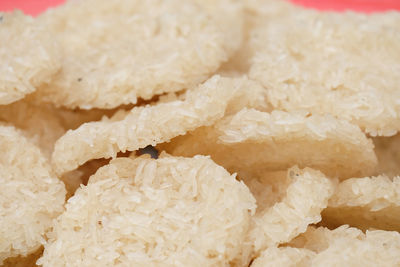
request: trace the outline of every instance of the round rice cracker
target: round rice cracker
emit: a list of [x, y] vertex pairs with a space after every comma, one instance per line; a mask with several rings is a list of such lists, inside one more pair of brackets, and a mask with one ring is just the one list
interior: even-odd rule
[[[273, 247], [290, 241], [295, 237], [307, 230], [308, 225], [318, 223], [321, 219], [321, 211], [328, 206], [328, 200], [334, 192], [335, 184], [322, 173], [310, 168], [300, 169], [296, 166], [291, 168], [286, 172], [280, 172], [268, 173], [264, 175], [263, 179], [260, 179], [257, 187], [250, 182], [249, 187], [257, 201], [257, 210], [255, 215], [252, 219], [252, 223], [241, 253], [237, 260], [240, 266], [247, 266], [252, 258], [259, 255], [262, 251], [268, 247]], [[261, 189], [273, 187], [271, 189], [263, 190]]]
[[165, 156], [156, 160], [143, 157], [134, 159], [128, 158], [118, 158], [111, 161], [109, 165], [101, 168], [91, 177], [87, 186], [81, 187], [67, 203], [65, 212], [57, 219], [42, 257], [38, 263], [44, 266], [164, 266], [223, 266], [228, 264], [239, 251], [249, 225], [251, 215], [255, 209], [255, 201], [247, 187], [207, 157], [199, 156], [192, 158], [178, 158]]
[[243, 92], [251, 90], [235, 79], [214, 76], [196, 89], [187, 92], [184, 99], [142, 107], [136, 107], [129, 111], [120, 111], [110, 118], [105, 118], [101, 121], [84, 124], [74, 131], [69, 131], [57, 141], [52, 158], [53, 164], [57, 173], [61, 174], [71, 171], [91, 159], [116, 157], [117, 152], [134, 151], [140, 148], [168, 141], [173, 138], [201, 126], [209, 125], [224, 116], [226, 111], [231, 112], [241, 105], [254, 104], [263, 107], [265, 102], [259, 102], [258, 94], [248, 94], [247, 101], [243, 99]]
[[335, 116], [352, 122], [358, 125], [366, 132], [373, 136], [380, 135], [388, 136], [393, 135], [400, 129], [400, 91], [398, 87], [400, 80], [400, 51], [398, 47], [400, 40], [400, 13], [393, 12], [384, 14], [368, 15], [349, 13], [340, 14], [297, 8], [297, 11], [268, 20], [258, 26], [251, 36], [251, 46], [255, 53], [249, 73], [250, 77], [261, 82], [268, 91], [268, 98], [274, 107], [288, 111], [297, 110], [306, 110], [314, 114], [321, 113], [329, 113]]
[[380, 229], [385, 230], [400, 231], [400, 175], [391, 179], [383, 175], [375, 177], [357, 178], [349, 179], [339, 184], [335, 193], [329, 201], [329, 205], [327, 209], [323, 211], [323, 224], [330, 227], [336, 227], [345, 224], [365, 230], [370, 229]]
[[223, 166], [232, 173], [237, 172], [240, 178], [245, 180], [260, 177], [266, 172], [270, 171], [285, 170], [294, 165], [298, 165], [302, 168], [307, 166], [320, 170], [330, 177], [336, 177], [343, 179], [361, 175], [372, 175], [377, 164], [377, 160], [373, 148], [373, 144], [358, 127], [344, 120], [336, 119], [328, 115], [312, 115], [293, 112], [274, 111], [269, 113], [246, 108], [235, 114], [228, 116], [209, 127], [203, 127], [173, 139], [170, 143], [163, 144], [159, 147], [172, 155], [181, 156], [192, 156], [197, 154], [210, 155], [214, 161]]
[[48, 33], [30, 16], [25, 16], [21, 11], [15, 11], [11, 13], [6, 13], [0, 12], [0, 37], [1, 41], [0, 50], [0, 106], [14, 102], [35, 91], [37, 87], [45, 82], [49, 82], [50, 78], [61, 68], [57, 51], [58, 46]]
[[155, 95], [194, 87], [209, 77], [227, 59], [232, 48], [225, 35], [225, 27], [218, 25], [217, 20], [206, 11], [214, 8], [209, 4], [199, 5], [191, 1], [168, 0], [164, 1], [158, 0], [141, 1], [121, 0], [112, 1], [102, 0], [87, 0], [83, 1], [70, 1], [65, 5], [47, 12], [39, 19], [48, 26], [61, 45], [63, 60], [62, 70], [51, 83], [40, 88], [36, 95], [39, 100], [52, 102], [57, 105], [72, 108], [79, 107], [85, 109], [96, 108], [113, 108], [122, 104], [137, 103], [137, 98], [150, 99]]
[[[305, 250], [308, 250], [315, 253], [309, 262], [305, 266], [381, 266], [400, 266], [400, 260], [399, 256], [400, 252], [400, 233], [393, 231], [371, 230], [364, 233], [361, 230], [344, 225], [334, 230], [330, 230], [323, 227], [309, 227], [307, 231], [287, 245], [292, 246]], [[286, 254], [285, 248], [281, 251]]]
[[52, 226], [52, 220], [62, 212], [66, 193], [64, 184], [53, 175], [45, 157], [41, 153], [39, 149], [28, 141], [21, 133], [13, 127], [5, 126], [0, 126], [0, 148], [2, 152], [0, 158], [0, 181], [1, 185], [0, 196], [0, 212], [1, 216], [0, 225], [0, 264], [7, 258], [20, 255], [25, 256], [34, 252], [45, 242], [44, 235]]

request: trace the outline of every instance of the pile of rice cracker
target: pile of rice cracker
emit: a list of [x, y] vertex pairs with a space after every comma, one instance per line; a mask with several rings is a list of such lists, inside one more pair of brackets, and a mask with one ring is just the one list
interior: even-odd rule
[[299, 7], [284, 1], [274, 0], [71, 0], [34, 18], [17, 11], [0, 15], [0, 266], [27, 266], [102, 266], [400, 266], [400, 81], [400, 13], [395, 11], [371, 14], [323, 12]]

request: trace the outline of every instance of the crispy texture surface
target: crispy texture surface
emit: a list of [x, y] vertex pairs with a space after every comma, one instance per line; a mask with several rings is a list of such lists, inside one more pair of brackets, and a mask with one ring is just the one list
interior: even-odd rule
[[117, 266], [212, 266], [253, 267], [264, 266], [295, 267], [400, 266], [400, 12], [371, 13], [329, 12], [303, 8], [287, 0], [67, 0], [65, 4], [47, 10], [35, 19], [20, 12], [0, 13], [0, 267]]
[[266, 174], [263, 178], [254, 183], [256, 179], [245, 181], [250, 190], [255, 197], [257, 202], [257, 208], [255, 216], [252, 217], [252, 222], [241, 252], [235, 259], [235, 266], [248, 266], [251, 260], [260, 255], [261, 252], [267, 248], [273, 248], [281, 244], [288, 242], [298, 235], [306, 231], [309, 224], [318, 223], [321, 219], [320, 212], [327, 207], [329, 199], [334, 191], [335, 184], [320, 172], [309, 168], [301, 169], [295, 166], [284, 172], [274, 172]]
[[56, 171], [60, 174], [76, 169], [80, 165], [91, 159], [115, 157], [117, 152], [134, 151], [140, 148], [168, 141], [173, 138], [201, 126], [209, 125], [222, 117], [229, 104], [236, 100], [235, 95], [242, 90], [239, 83], [232, 83], [231, 79], [215, 76], [192, 91], [188, 91], [184, 100], [179, 100], [151, 106], [133, 108], [130, 112], [122, 111], [117, 113], [110, 119], [105, 118], [99, 122], [87, 123], [73, 131], [69, 131], [57, 141], [52, 159]]
[[12, 13], [6, 13], [0, 12], [0, 38], [1, 42], [0, 49], [0, 105], [8, 104], [16, 101], [22, 98], [27, 94], [34, 92], [38, 86], [45, 82], [48, 82], [53, 75], [57, 72], [60, 66], [58, 55], [56, 51], [57, 47], [50, 35], [45, 32], [31, 17], [25, 15], [19, 11], [15, 11]]
[[243, 39], [244, 31], [243, 27], [244, 25], [244, 5], [243, 1], [239, 0], [195, 0], [193, 1], [202, 7], [210, 14], [221, 31], [224, 37], [224, 46], [228, 53], [228, 56], [230, 56], [234, 53], [241, 47]]
[[373, 148], [373, 144], [358, 127], [343, 120], [334, 119], [332, 116], [310, 115], [293, 112], [274, 111], [270, 113], [262, 112], [252, 109], [244, 109], [234, 115], [229, 116], [219, 121], [213, 126], [200, 128], [183, 136], [175, 138], [169, 144], [164, 144], [161, 148], [174, 155], [185, 156], [190, 156], [198, 154], [209, 155], [219, 164], [225, 167], [231, 172], [237, 172], [241, 179], [259, 177], [267, 171], [284, 170], [296, 164], [302, 167], [309, 166], [318, 169], [331, 176], [336, 176], [342, 179], [364, 174], [369, 175], [373, 172], [377, 164]]
[[348, 226], [343, 226], [332, 231], [322, 227], [318, 228], [311, 227], [303, 234], [291, 243], [298, 248], [287, 246], [278, 248], [274, 247], [266, 249], [260, 256], [253, 261], [252, 267], [265, 266], [296, 266], [300, 267], [313, 266], [319, 267], [334, 266], [398, 266], [400, 261], [398, 256], [400, 252], [400, 236], [398, 232], [382, 231], [367, 231], [366, 234], [355, 228], [348, 228]]
[[[123, 0], [110, 1], [87, 0], [83, 1], [70, 1], [65, 5], [47, 12], [41, 18], [44, 24], [48, 25], [56, 38], [60, 41], [63, 57], [62, 70], [48, 86], [42, 86], [36, 96], [44, 101], [50, 101], [58, 105], [72, 108], [79, 107], [84, 109], [95, 108], [113, 108], [122, 104], [136, 103], [138, 97], [149, 99], [155, 95], [194, 87], [212, 74], [229, 55], [225, 34], [212, 15], [208, 13], [206, 8], [196, 4], [192, 1], [166, 0], [133, 1]], [[217, 13], [210, 5], [203, 4]]]
[[372, 15], [365, 15], [353, 13], [332, 13], [298, 8], [293, 12], [274, 18], [263, 23], [252, 33], [251, 44], [255, 52], [249, 74], [251, 78], [258, 80], [267, 88], [269, 99], [275, 108], [287, 110], [306, 110], [314, 113], [329, 113], [333, 115], [350, 121], [360, 126], [363, 130], [372, 135], [394, 135], [400, 128], [400, 92], [397, 87], [400, 82], [400, 51], [397, 46], [400, 41], [400, 14], [396, 12]]
[[[44, 256], [38, 261], [45, 266], [129, 266], [136, 265], [144, 266], [153, 265], [176, 266], [215, 266], [228, 264], [238, 252], [249, 225], [251, 213], [255, 211], [255, 201], [247, 187], [238, 181], [225, 170], [206, 157], [182, 158], [165, 156], [157, 160], [146, 158], [117, 158], [108, 165], [99, 169], [95, 175], [90, 178], [88, 185], [79, 189], [66, 205], [66, 211], [57, 220], [49, 241], [45, 246]], [[87, 235], [88, 228], [92, 234]]]
[[0, 225], [0, 265], [7, 257], [14, 257], [20, 255], [25, 256], [36, 251], [44, 243], [44, 234], [49, 230], [52, 225], [52, 220], [62, 212], [65, 199], [65, 185], [52, 174], [51, 169], [46, 159], [41, 153], [39, 149], [28, 141], [22, 134], [13, 127], [5, 126], [0, 126], [0, 148], [2, 152], [0, 156], [0, 182], [1, 186], [0, 203], [0, 212], [1, 216]]
[[371, 228], [400, 231], [400, 177], [398, 176], [391, 179], [386, 176], [376, 176], [378, 177], [357, 178], [349, 179], [340, 183], [337, 188], [335, 193], [329, 201], [329, 205], [327, 209], [323, 211], [324, 223], [331, 227], [337, 227], [341, 225], [346, 224], [365, 230]]
[[301, 248], [307, 249], [316, 253], [308, 266], [372, 266], [398, 266], [400, 263], [399, 252], [400, 254], [400, 233], [393, 231], [384, 231], [380, 230], [368, 231], [364, 234], [360, 229], [342, 226], [334, 230], [330, 230], [326, 228], [322, 227], [317, 228], [311, 227], [303, 234], [294, 240], [291, 245]]
[[254, 47], [249, 43], [253, 30], [259, 25], [265, 25], [268, 21], [280, 16], [285, 15], [294, 7], [289, 1], [283, 0], [247, 0], [243, 1], [244, 17], [244, 21], [243, 42], [239, 50], [226, 62], [221, 66], [220, 71], [225, 72], [232, 72], [242, 74], [248, 73], [251, 64], [251, 60], [254, 55]]

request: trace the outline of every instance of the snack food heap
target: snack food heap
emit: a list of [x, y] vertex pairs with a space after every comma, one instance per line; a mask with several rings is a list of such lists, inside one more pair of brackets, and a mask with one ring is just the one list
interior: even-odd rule
[[34, 18], [17, 11], [0, 14], [0, 266], [244, 266], [400, 266], [400, 80], [400, 13], [394, 11], [374, 14], [322, 12], [303, 8], [280, 0], [71, 0]]

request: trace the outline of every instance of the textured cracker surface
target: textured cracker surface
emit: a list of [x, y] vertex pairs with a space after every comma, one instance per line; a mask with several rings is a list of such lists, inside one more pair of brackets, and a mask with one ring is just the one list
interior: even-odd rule
[[244, 109], [237, 113], [220, 120], [214, 126], [200, 128], [183, 136], [176, 138], [161, 147], [173, 155], [190, 156], [198, 154], [209, 155], [219, 164], [225, 167], [231, 172], [237, 172], [242, 179], [260, 176], [267, 171], [284, 170], [296, 164], [302, 167], [308, 166], [318, 169], [331, 176], [337, 176], [342, 179], [364, 174], [369, 175], [375, 170], [377, 162], [372, 143], [358, 127], [343, 120], [336, 119], [331, 116], [310, 115], [293, 112], [274, 111], [270, 113], [262, 112], [252, 109]]
[[253, 179], [245, 182], [256, 199], [257, 207], [256, 213], [252, 218], [252, 222], [244, 244], [243, 244], [241, 253], [236, 257], [234, 266], [248, 266], [251, 260], [255, 257], [259, 256], [261, 252], [267, 248], [273, 248], [281, 244], [288, 242], [300, 234], [306, 231], [308, 225], [319, 222], [321, 219], [320, 213], [328, 204], [328, 200], [333, 193], [335, 184], [320, 172], [309, 168], [301, 169], [295, 166], [286, 171], [274, 172], [267, 173], [260, 179]]
[[55, 177], [51, 172], [50, 167], [46, 159], [41, 153], [37, 147], [32, 144], [18, 131], [15, 128], [7, 126], [0, 126], [0, 149], [2, 152], [0, 156], [0, 182], [1, 186], [0, 203], [0, 263], [6, 258], [20, 255], [25, 256], [36, 251], [44, 242], [44, 234], [49, 230], [52, 225], [52, 220], [62, 212], [65, 199], [65, 189], [64, 184]]
[[335, 227], [346, 224], [365, 230], [371, 228], [387, 230], [400, 231], [400, 177], [398, 176], [391, 179], [386, 176], [376, 176], [378, 177], [355, 178], [344, 181], [338, 185], [335, 193], [329, 201], [329, 205], [327, 209], [323, 211], [324, 223], [331, 227]]
[[192, 0], [196, 3], [205, 9], [207, 13], [211, 15], [217, 26], [221, 31], [223, 35], [224, 39], [224, 45], [229, 57], [240, 48], [242, 44], [243, 39], [244, 13], [244, 7], [245, 3], [241, 0]]
[[128, 112], [123, 111], [115, 114], [111, 119], [105, 118], [99, 122], [86, 123], [74, 131], [69, 131], [57, 141], [52, 158], [56, 171], [61, 174], [75, 169], [80, 165], [91, 159], [115, 157], [117, 152], [134, 151], [140, 148], [168, 141], [177, 136], [202, 126], [211, 124], [223, 116], [231, 100], [235, 100], [236, 92], [240, 91], [240, 86], [231, 83], [229, 78], [222, 78], [218, 76], [214, 76], [196, 89], [187, 93], [185, 99], [143, 107], [136, 107]]
[[48, 33], [35, 22], [33, 18], [26, 16], [21, 11], [15, 11], [12, 13], [6, 13], [0, 12], [0, 63], [0, 105], [8, 104], [16, 101], [22, 98], [27, 94], [34, 92], [38, 86], [45, 82], [48, 82], [53, 75], [57, 72], [60, 66], [59, 59], [57, 52], [57, 45]]
[[393, 231], [372, 230], [365, 233], [358, 229], [346, 226], [342, 226], [334, 230], [330, 230], [322, 227], [317, 228], [311, 227], [303, 234], [291, 243], [296, 247], [303, 248], [316, 253], [307, 266], [370, 266], [399, 266], [400, 262], [399, 254], [400, 252], [400, 233]]
[[88, 185], [79, 189], [66, 205], [66, 211], [58, 218], [49, 242], [45, 246], [44, 256], [39, 261], [44, 266], [121, 266], [133, 265], [144, 266], [161, 264], [165, 266], [219, 266], [228, 264], [239, 251], [250, 222], [250, 217], [255, 208], [255, 201], [245, 184], [239, 182], [225, 170], [206, 157], [200, 156], [192, 158], [178, 158], [165, 156], [157, 160], [145, 158], [117, 158], [108, 165], [99, 169], [95, 175], [90, 178]]
[[251, 60], [254, 55], [255, 49], [250, 43], [252, 32], [257, 25], [264, 25], [276, 17], [287, 15], [290, 10], [294, 9], [294, 6], [287, 1], [283, 0], [248, 0], [242, 1], [244, 12], [243, 11], [244, 21], [243, 41], [241, 46], [231, 58], [221, 66], [221, 71], [234, 72], [241, 74], [247, 74], [251, 65]]
[[[70, 1], [65, 5], [47, 12], [40, 18], [42, 22], [50, 27], [51, 31], [61, 44], [63, 59], [62, 70], [48, 86], [41, 87], [36, 96], [42, 100], [52, 102], [59, 106], [88, 108], [112, 108], [123, 104], [136, 103], [137, 98], [149, 99], [154, 95], [193, 87], [205, 80], [227, 59], [229, 53], [224, 28], [219, 26], [213, 16], [207, 12], [205, 7], [195, 4], [191, 1], [167, 0], [132, 1], [124, 0], [109, 1], [87, 0], [85, 1]], [[209, 9], [213, 10], [212, 6], [205, 4]], [[239, 8], [232, 11], [240, 12]]]
[[321, 220], [321, 211], [328, 206], [328, 200], [334, 191], [334, 184], [325, 176], [321, 172], [308, 168], [302, 170], [297, 167], [293, 167], [288, 170], [286, 179], [291, 180], [282, 199], [271, 207], [257, 212], [252, 221], [253, 223], [248, 237], [248, 241], [252, 242], [253, 252], [256, 255], [268, 247], [273, 247], [279, 244], [288, 242], [298, 235], [306, 231], [308, 225], [316, 223]]
[[170, 266], [295, 267], [400, 266], [400, 50], [400, 12], [366, 14], [322, 12], [306, 9], [284, 0], [66, 0], [66, 3], [33, 18], [18, 12], [0, 14], [0, 267], [34, 267], [37, 260], [42, 267], [75, 266]]
[[269, 99], [274, 107], [286, 110], [296, 110], [301, 109], [316, 113], [329, 113], [333, 115], [353, 122], [372, 135], [394, 135], [400, 128], [400, 91], [398, 87], [400, 80], [400, 50], [398, 46], [400, 39], [400, 14], [395, 12], [385, 14], [367, 15], [352, 13], [338, 13], [320, 12], [298, 8], [296, 10], [285, 15], [279, 16], [260, 24], [251, 37], [251, 45], [254, 50], [254, 55], [249, 73], [250, 77], [259, 81], [265, 86], [268, 92]]

